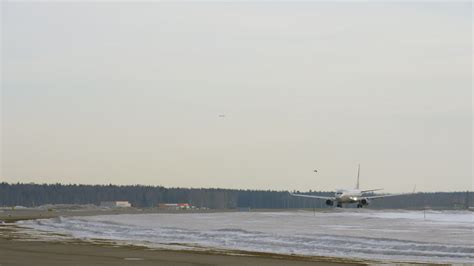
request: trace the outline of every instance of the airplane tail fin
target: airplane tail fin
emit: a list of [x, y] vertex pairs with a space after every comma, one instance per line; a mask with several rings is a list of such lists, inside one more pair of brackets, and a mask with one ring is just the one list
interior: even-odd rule
[[358, 166], [357, 181], [356, 185], [356, 189], [359, 189], [359, 183], [360, 169], [360, 163]]

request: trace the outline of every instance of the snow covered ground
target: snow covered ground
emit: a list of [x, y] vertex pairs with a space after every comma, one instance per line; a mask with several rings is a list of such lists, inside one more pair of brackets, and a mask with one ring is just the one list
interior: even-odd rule
[[40, 230], [67, 234], [79, 238], [97, 238], [124, 241], [143, 245], [179, 248], [187, 245], [200, 247], [291, 254], [327, 256], [387, 261], [412, 262], [455, 263], [474, 263], [474, 215], [470, 211], [421, 211], [350, 209], [314, 213], [302, 211], [284, 212], [256, 212], [157, 214], [139, 214], [107, 215], [83, 217], [72, 217], [25, 221], [19, 223], [24, 226]]

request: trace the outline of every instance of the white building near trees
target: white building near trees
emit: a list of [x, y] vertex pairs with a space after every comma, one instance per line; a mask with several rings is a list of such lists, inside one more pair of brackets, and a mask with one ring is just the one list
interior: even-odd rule
[[102, 207], [131, 207], [131, 204], [127, 201], [104, 201], [99, 205]]

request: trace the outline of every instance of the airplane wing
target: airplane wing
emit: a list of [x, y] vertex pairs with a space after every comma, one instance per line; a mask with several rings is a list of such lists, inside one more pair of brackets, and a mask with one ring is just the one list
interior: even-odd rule
[[363, 197], [366, 199], [374, 199], [388, 197], [404, 195], [408, 195], [415, 194], [416, 186], [417, 185], [415, 185], [412, 192], [410, 193], [405, 193], [391, 194], [381, 195], [373, 196]]
[[383, 188], [379, 188], [381, 189], [374, 189], [366, 190], [362, 190], [361, 193], [364, 193], [376, 191], [383, 190]]
[[298, 194], [290, 193], [291, 196], [302, 197], [312, 198], [330, 200], [335, 200], [335, 198], [333, 197], [316, 196], [313, 195], [299, 194]]
[[364, 197], [362, 198], [369, 199], [374, 199], [388, 197], [398, 196], [405, 195], [410, 195], [415, 193], [400, 193], [398, 194], [392, 194], [380, 195], [372, 196]]

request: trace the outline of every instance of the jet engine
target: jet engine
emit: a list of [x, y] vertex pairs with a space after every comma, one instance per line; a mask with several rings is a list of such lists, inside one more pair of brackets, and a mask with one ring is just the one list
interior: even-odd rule
[[332, 200], [328, 199], [328, 201], [327, 199], [325, 203], [327, 204], [325, 205], [332, 206], [333, 206], [334, 202]]
[[361, 199], [360, 201], [360, 205], [365, 206], [369, 205], [369, 200], [367, 199]]

